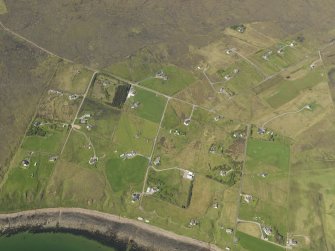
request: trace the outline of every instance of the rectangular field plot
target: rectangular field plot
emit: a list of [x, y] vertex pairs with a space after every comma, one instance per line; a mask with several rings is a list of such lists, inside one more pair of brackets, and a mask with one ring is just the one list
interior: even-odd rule
[[40, 105], [38, 109], [37, 115], [40, 117], [51, 120], [57, 121], [61, 121], [70, 123], [72, 122], [79, 107], [82, 97], [78, 95], [75, 100], [71, 100], [67, 94], [61, 93], [51, 92], [49, 91], [41, 100]]
[[171, 169], [165, 171], [157, 172], [153, 170], [149, 173], [147, 184], [148, 188], [157, 189], [159, 190], [153, 195], [165, 201], [183, 208], [187, 208], [191, 201], [193, 181], [184, 177], [184, 172], [181, 170], [175, 169]]
[[[335, 176], [333, 168], [321, 170], [320, 168], [315, 170], [296, 170], [291, 173], [289, 208], [289, 231], [292, 237], [299, 241], [299, 246], [304, 250], [324, 250], [335, 245], [333, 237], [335, 229], [334, 220], [334, 206], [335, 192], [333, 182]], [[323, 165], [323, 163], [318, 162], [318, 165]]]
[[51, 174], [53, 172], [55, 163], [50, 160], [51, 154], [47, 153], [31, 152], [20, 148], [13, 160], [12, 165], [10, 168], [7, 179], [2, 188], [0, 194], [0, 208], [5, 211], [41, 207], [45, 205], [43, 200], [45, 195], [45, 189]]
[[50, 84], [52, 89], [56, 89], [63, 92], [74, 94], [84, 94], [93, 74], [94, 73], [83, 66], [64, 62], [59, 65], [59, 66], [55, 75]]
[[219, 83], [215, 85], [216, 89], [218, 90], [222, 87], [228, 86], [227, 87], [236, 93], [244, 92], [249, 89], [257, 85], [261, 81], [262, 81], [264, 77], [258, 70], [258, 69], [253, 66], [249, 63], [245, 61], [239, 61], [234, 64], [230, 66], [226, 69], [219, 70], [218, 73], [221, 78], [223, 83]]
[[266, 74], [271, 75], [276, 73], [290, 66], [298, 63], [305, 58], [309, 51], [300, 44], [293, 42], [295, 46], [291, 47], [290, 45], [293, 41], [287, 41], [282, 43], [278, 43], [275, 47], [273, 47], [258, 51], [256, 54], [252, 55], [250, 59], [263, 70]]
[[58, 162], [47, 187], [45, 200], [47, 201], [49, 207], [61, 206], [74, 207], [84, 207], [102, 211], [104, 203], [110, 199], [111, 191], [107, 184], [105, 176], [102, 170], [98, 168], [83, 168], [83, 166], [73, 162], [69, 162], [62, 157]]
[[[238, 191], [237, 187], [227, 189], [221, 184], [205, 177], [201, 175], [196, 175], [193, 183], [192, 196], [189, 207], [183, 208], [159, 198], [157, 194], [144, 196], [142, 204], [143, 208], [150, 216], [150, 221], [159, 226], [164, 226], [168, 229], [180, 234], [186, 235], [191, 237], [208, 241], [224, 246], [231, 246], [233, 239], [233, 235], [226, 233], [225, 228], [233, 228], [235, 223], [237, 206], [236, 199], [238, 195]], [[166, 181], [171, 180], [167, 176]]]
[[283, 138], [275, 138], [274, 141], [270, 140], [249, 138], [248, 142], [247, 151], [247, 157], [240, 204], [239, 218], [245, 220], [257, 222], [263, 227], [268, 227], [272, 229], [272, 234], [267, 234], [269, 239], [280, 244], [284, 245], [286, 240], [287, 227], [288, 199], [289, 176], [290, 146]]
[[87, 98], [84, 103], [78, 116], [78, 120], [76, 122], [76, 130], [80, 131], [86, 135], [91, 141], [95, 148], [97, 156], [102, 156], [107, 154], [107, 152], [111, 152], [115, 147], [113, 149], [113, 143], [112, 141], [120, 119], [121, 115], [121, 111], [110, 106], [89, 98]]
[[115, 148], [116, 147], [119, 154], [134, 151], [139, 154], [149, 156], [152, 150], [153, 145], [157, 132], [158, 128], [158, 124], [152, 122], [133, 115], [127, 113], [123, 113], [121, 117], [116, 131], [114, 137]]
[[238, 233], [237, 231], [238, 245], [238, 249], [236, 250], [243, 251], [285, 251], [285, 248], [284, 248], [262, 240], [244, 233], [239, 231]]
[[153, 73], [157, 74], [148, 79], [141, 82], [140, 84], [146, 87], [159, 92], [169, 95], [173, 95], [185, 88], [196, 81], [196, 79], [191, 72], [188, 71], [173, 65], [162, 66], [162, 67], [159, 73]]
[[62, 159], [66, 160], [68, 162], [79, 165], [83, 167], [87, 167], [87, 168], [96, 166], [96, 164], [89, 165], [90, 158], [95, 156], [95, 149], [91, 142], [91, 141], [84, 132], [77, 130], [73, 130], [68, 140], [63, 153], [62, 155]]
[[256, 174], [263, 173], [288, 172], [290, 155], [290, 148], [288, 143], [283, 139], [278, 139], [274, 141], [262, 140], [251, 139], [248, 139], [246, 168], [245, 172], [250, 173]]
[[225, 35], [228, 35], [237, 39], [240, 40], [247, 42], [250, 46], [253, 46], [257, 48], [261, 48], [268, 47], [274, 44], [276, 42], [271, 38], [265, 36], [251, 27], [248, 23], [247, 25], [244, 25], [245, 29], [243, 33], [236, 31], [237, 26], [234, 25], [224, 30]]
[[134, 55], [130, 56], [127, 60], [109, 66], [104, 69], [105, 72], [114, 74], [125, 79], [138, 82], [150, 77], [154, 76], [156, 72], [160, 70], [162, 66], [160, 62], [159, 55], [157, 58], [153, 52], [146, 49], [143, 49]]
[[263, 227], [271, 227], [273, 233], [267, 237], [270, 238], [268, 239], [284, 245], [287, 231], [288, 203], [288, 173], [278, 173], [276, 174], [266, 174], [266, 178], [261, 175], [245, 175], [243, 179], [243, 185], [240, 206], [239, 218], [245, 220], [258, 222]]
[[265, 92], [260, 95], [274, 108], [277, 108], [281, 106], [290, 101], [299, 95], [299, 93], [306, 89], [311, 88], [325, 80], [322, 69], [315, 69], [315, 70], [307, 72], [307, 74], [295, 79], [289, 79], [289, 80], [281, 78], [281, 80], [277, 79], [277, 84]]
[[22, 148], [27, 151], [40, 152], [48, 153], [53, 154], [57, 154], [62, 144], [66, 134], [68, 130], [68, 125], [66, 124], [49, 121], [41, 119], [36, 119], [31, 125], [23, 141]]
[[130, 192], [140, 192], [142, 189], [144, 178], [148, 164], [148, 159], [140, 156], [137, 156], [131, 159], [123, 159], [118, 156], [114, 156], [107, 161], [105, 169], [107, 178], [109, 183], [110, 183], [111, 187], [114, 192], [129, 193], [129, 197], [127, 199], [131, 202], [131, 196]]
[[170, 107], [167, 111], [163, 126], [158, 137], [156, 147], [154, 154], [154, 159], [160, 158], [160, 163], [155, 166], [159, 169], [166, 169], [174, 167], [190, 170], [203, 175], [212, 180], [228, 187], [234, 186], [240, 180], [246, 133], [245, 127], [233, 121], [215, 117], [212, 113], [198, 109], [194, 110], [189, 125], [184, 124], [182, 119], [188, 111], [182, 109], [190, 107], [177, 106], [171, 103]]
[[207, 79], [203, 79], [197, 81], [191, 85], [187, 87], [175, 95], [175, 97], [188, 102], [197, 104], [201, 106], [208, 107], [214, 107], [220, 104], [219, 98], [217, 97], [217, 93], [213, 89], [211, 85], [209, 84]]
[[124, 109], [125, 111], [152, 122], [156, 123], [160, 123], [161, 118], [163, 114], [164, 109], [167, 99], [154, 93], [138, 88], [134, 87], [135, 93], [134, 97], [130, 97], [126, 102]]
[[107, 75], [99, 74], [95, 79], [90, 89], [89, 93], [89, 97], [98, 101], [109, 105], [115, 108], [121, 109], [126, 100], [131, 88], [132, 87], [128, 84], [113, 78]]

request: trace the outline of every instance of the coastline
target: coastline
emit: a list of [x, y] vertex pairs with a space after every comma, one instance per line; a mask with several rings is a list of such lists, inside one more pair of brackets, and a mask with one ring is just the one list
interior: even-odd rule
[[67, 232], [84, 236], [88, 238], [95, 239], [106, 245], [119, 242], [120, 246], [130, 243], [138, 250], [153, 250], [167, 251], [171, 250], [196, 251], [220, 251], [221, 249], [214, 245], [210, 244], [184, 236], [179, 235], [142, 222], [92, 210], [77, 208], [45, 208], [14, 213], [0, 214], [0, 235], [9, 235], [24, 231], [39, 232]]

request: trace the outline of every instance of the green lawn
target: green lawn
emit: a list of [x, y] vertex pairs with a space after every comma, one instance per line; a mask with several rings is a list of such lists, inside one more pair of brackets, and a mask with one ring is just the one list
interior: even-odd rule
[[270, 243], [257, 238], [238, 231], [237, 234], [237, 236], [239, 240], [239, 245], [240, 245], [245, 249], [249, 251], [284, 251], [285, 249], [278, 246], [274, 245]]
[[253, 172], [258, 171], [263, 167], [269, 167], [279, 171], [287, 171], [289, 167], [290, 152], [290, 148], [289, 144], [280, 139], [274, 141], [265, 141], [253, 139], [249, 139], [247, 149], [247, 160], [246, 164], [247, 168], [247, 172]]
[[132, 112], [142, 118], [146, 119], [155, 123], [159, 123], [161, 119], [164, 109], [166, 101], [166, 99], [153, 93], [143, 90], [139, 88], [136, 88], [136, 93], [135, 97], [130, 100], [130, 102], [138, 102], [140, 103], [139, 107], [133, 110]]
[[147, 166], [148, 166], [148, 159], [138, 156], [132, 159], [123, 160], [117, 156], [112, 158], [107, 161], [106, 166], [106, 172], [107, 178], [114, 192], [126, 192], [130, 189], [135, 192], [140, 192], [142, 188], [144, 178]]

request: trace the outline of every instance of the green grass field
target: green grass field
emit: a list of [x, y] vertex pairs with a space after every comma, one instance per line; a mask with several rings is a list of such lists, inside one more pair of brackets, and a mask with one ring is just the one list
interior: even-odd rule
[[134, 151], [141, 154], [148, 156], [150, 155], [153, 146], [153, 142], [156, 135], [157, 134], [158, 124], [152, 122], [130, 114], [123, 113], [121, 117], [116, 131], [114, 137], [114, 141], [116, 145], [117, 150], [120, 154], [125, 152]]
[[[269, 237], [270, 240], [282, 243], [285, 241], [285, 233], [287, 232], [288, 198], [288, 175], [290, 156], [290, 146], [283, 138], [279, 138], [272, 141], [259, 140], [251, 138], [248, 140], [247, 153], [247, 158], [245, 170], [245, 175], [243, 181], [243, 193], [253, 195], [253, 201], [248, 203], [241, 197], [239, 217], [253, 221], [257, 221], [264, 225], [273, 227], [278, 234]], [[266, 173], [267, 177], [261, 177], [260, 173]]]
[[131, 113], [136, 115], [144, 119], [151, 121], [155, 123], [159, 123], [163, 114], [164, 106], [165, 108], [166, 99], [153, 93], [147, 91], [139, 88], [136, 88], [136, 96], [131, 98], [126, 102], [130, 105], [135, 102], [139, 102], [139, 107], [130, 111]]
[[[62, 143], [67, 132], [67, 127], [63, 128], [62, 124], [49, 124], [51, 125], [46, 125], [40, 126], [46, 133], [46, 135], [44, 136], [35, 135], [27, 136], [25, 138], [22, 145], [22, 148], [27, 151], [43, 152], [47, 152], [53, 154], [57, 153], [60, 149]], [[34, 125], [31, 126], [34, 127]]]
[[63, 158], [69, 162], [78, 164], [84, 167], [90, 168], [95, 166], [88, 165], [90, 164], [89, 163], [90, 158], [94, 156], [94, 153], [89, 141], [88, 140], [80, 131], [73, 130], [68, 141], [64, 150], [63, 157]]
[[243, 246], [243, 250], [250, 251], [284, 251], [285, 249], [254, 237], [238, 231], [237, 234], [237, 236], [239, 240], [239, 244], [242, 248]]
[[[148, 159], [138, 156], [132, 159], [123, 160], [117, 156], [112, 158], [107, 161], [106, 166], [106, 172], [107, 178], [111, 186], [113, 191], [118, 192], [126, 192], [130, 191], [135, 192], [141, 192], [143, 184], [144, 177], [148, 163]], [[129, 200], [131, 199], [129, 196]]]
[[[44, 197], [45, 195], [45, 188], [49, 180], [51, 174], [54, 169], [55, 164], [49, 161], [51, 154], [45, 153], [38, 153], [28, 154], [26, 150], [20, 149], [14, 158], [13, 164], [10, 170], [5, 184], [0, 191], [0, 208], [5, 211], [8, 211], [20, 209], [26, 209], [34, 207], [40, 207], [45, 205]], [[24, 159], [30, 159], [30, 164], [27, 169], [23, 168], [21, 161]]]
[[251, 139], [249, 139], [247, 149], [247, 156], [246, 171], [249, 173], [254, 173], [259, 172], [266, 168], [268, 168], [274, 171], [282, 171], [287, 172], [289, 167], [290, 152], [290, 148], [288, 144], [284, 140], [279, 139], [274, 142], [270, 141], [266, 141]]

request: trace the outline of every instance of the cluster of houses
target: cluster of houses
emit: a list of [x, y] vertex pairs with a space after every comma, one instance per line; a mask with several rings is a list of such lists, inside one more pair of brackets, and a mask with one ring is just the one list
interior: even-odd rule
[[239, 69], [235, 68], [236, 69], [233, 69], [232, 73], [235, 74], [233, 75], [232, 74], [228, 74], [224, 76], [224, 79], [227, 81], [231, 79], [231, 77], [232, 79], [234, 75], [235, 75], [239, 73]]
[[127, 99], [131, 98], [129, 97], [134, 97], [136, 95], [136, 91], [134, 87], [132, 86], [131, 86], [128, 92]]
[[142, 218], [144, 217], [138, 217], [137, 220], [142, 221], [144, 221], [145, 223], [149, 223], [151, 222], [147, 219]]
[[287, 246], [291, 246], [290, 247], [298, 245], [298, 241], [294, 239], [290, 238], [287, 240]]
[[139, 193], [133, 193], [132, 196], [132, 201], [133, 203], [140, 200], [141, 194]]
[[216, 122], [224, 118], [223, 116], [219, 115], [214, 117], [214, 121]]
[[52, 156], [49, 158], [49, 162], [56, 162], [58, 158], [58, 156]]
[[123, 152], [120, 156], [120, 158], [122, 158], [123, 160], [130, 159], [134, 158], [137, 154], [137, 152], [133, 150], [132, 151], [124, 153]]
[[155, 78], [165, 80], [165, 81], [168, 80], [168, 76], [162, 71], [164, 70], [162, 70], [158, 71], [155, 75]]
[[219, 94], [223, 94], [229, 97], [233, 96], [232, 95], [231, 93], [227, 91], [224, 87], [221, 87], [218, 92]]
[[[294, 41], [293, 41], [288, 44], [281, 47], [277, 50], [277, 54], [282, 55], [284, 54], [284, 50], [286, 47], [290, 47], [292, 48], [296, 46], [298, 44]], [[269, 57], [274, 53], [272, 52], [274, 51], [270, 50], [268, 51], [264, 54], [263, 54], [262, 58], [265, 60], [269, 60]]]
[[198, 225], [199, 225], [199, 221], [195, 219], [191, 219], [189, 223], [189, 227], [194, 227]]
[[178, 129], [170, 129], [169, 133], [174, 135], [177, 136], [185, 136], [186, 134], [186, 132], [183, 132]]
[[158, 157], [156, 157], [154, 161], [153, 160], [153, 164], [156, 166], [159, 166], [161, 162], [161, 159], [159, 155]]
[[87, 113], [83, 115], [79, 118], [80, 125], [81, 124], [86, 124], [86, 129], [90, 131], [91, 129], [92, 131], [93, 125], [89, 124], [88, 123], [90, 117], [91, 119], [91, 114]]
[[146, 194], [148, 195], [152, 195], [157, 192], [159, 191], [159, 189], [155, 187], [147, 187]]
[[192, 119], [188, 118], [184, 120], [184, 124], [185, 126], [189, 126], [191, 122], [191, 120]]
[[98, 157], [96, 156], [94, 156], [90, 158], [89, 163], [91, 165], [93, 165], [97, 163], [98, 161]]
[[76, 94], [72, 94], [68, 96], [69, 100], [72, 101], [78, 99], [80, 96]]
[[252, 203], [253, 197], [253, 196], [248, 194], [241, 194], [241, 196], [245, 202], [249, 204], [251, 201]]
[[269, 226], [263, 226], [262, 231], [263, 231], [265, 235], [264, 239], [268, 239], [268, 236], [271, 236], [273, 232], [272, 228]]
[[28, 168], [30, 164], [30, 160], [28, 159], [23, 159], [25, 160], [21, 160], [23, 161], [21, 162], [23, 167], [26, 168]]
[[186, 170], [185, 169], [183, 176], [184, 179], [187, 179], [192, 181], [194, 179], [195, 175], [193, 172]]
[[245, 138], [246, 136], [245, 132], [241, 131], [237, 131], [233, 132], [233, 135], [231, 135], [235, 138]]
[[132, 109], [136, 109], [140, 106], [140, 102], [138, 101], [136, 101], [132, 103], [131, 108]]
[[55, 95], [62, 96], [63, 94], [63, 92], [57, 90], [49, 89], [48, 92], [49, 95]]
[[209, 149], [209, 153], [211, 154], [215, 154], [219, 153], [222, 154], [224, 150], [224, 145], [222, 144], [217, 144], [213, 143], [213, 145], [212, 143]]

